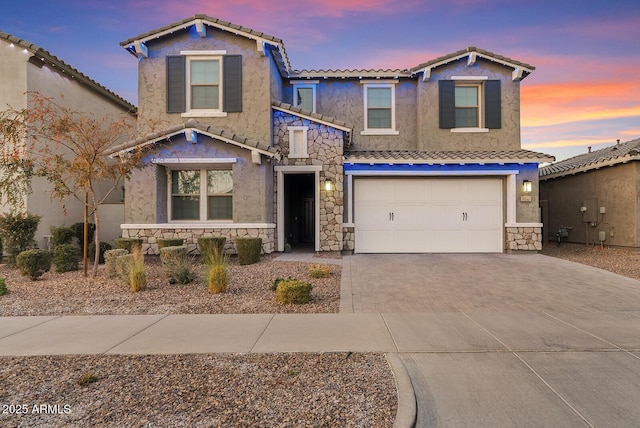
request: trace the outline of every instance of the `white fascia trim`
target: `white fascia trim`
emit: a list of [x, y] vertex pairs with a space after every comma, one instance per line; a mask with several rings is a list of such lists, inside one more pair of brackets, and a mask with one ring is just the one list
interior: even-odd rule
[[321, 82], [318, 80], [311, 80], [299, 79], [297, 80], [290, 80], [289, 82], [290, 84], [295, 86], [306, 85], [311, 85], [318, 84]]
[[237, 163], [237, 158], [155, 158], [157, 159], [152, 159], [152, 163], [164, 165], [173, 165], [214, 164], [222, 164]]
[[506, 224], [505, 222], [505, 227], [524, 227], [541, 228], [543, 227], [543, 223], [521, 223], [507, 222]]
[[[348, 164], [352, 165], [357, 164], [367, 164], [371, 165], [378, 164], [384, 164], [393, 165], [398, 164], [407, 165], [444, 165], [451, 164], [458, 165], [479, 164], [483, 165], [488, 164], [523, 163], [523, 159], [494, 159], [480, 158], [459, 160], [451, 159], [436, 160], [428, 159], [381, 159], [375, 158], [369, 159], [365, 159], [347, 160], [343, 160], [343, 164]], [[535, 163], [535, 161], [527, 162], [528, 163]]]
[[507, 176], [520, 173], [516, 170], [488, 170], [486, 171], [410, 171], [345, 171], [345, 175], [360, 176], [495, 176], [499, 175], [503, 176]]
[[181, 222], [183, 223], [171, 223], [149, 224], [121, 224], [119, 228], [128, 230], [131, 229], [259, 229], [263, 228], [270, 229], [275, 229], [276, 225], [273, 223], [240, 223], [218, 222], [199, 222], [187, 223]]
[[273, 109], [279, 111], [304, 119], [306, 119], [312, 122], [325, 125], [332, 128], [347, 132], [351, 132], [353, 129], [345, 126], [338, 125], [334, 123], [327, 121], [308, 115], [297, 112], [284, 108], [276, 106], [272, 106]]
[[375, 84], [398, 84], [400, 80], [396, 79], [362, 79], [364, 80], [360, 80], [360, 84], [370, 84], [368, 85]]
[[180, 51], [180, 55], [187, 56], [195, 56], [200, 55], [215, 56], [226, 55], [228, 51], [224, 50], [187, 50], [183, 51]]

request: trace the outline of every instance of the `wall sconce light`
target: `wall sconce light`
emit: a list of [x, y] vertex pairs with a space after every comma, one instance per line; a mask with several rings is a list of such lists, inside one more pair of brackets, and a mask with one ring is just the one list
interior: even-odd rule
[[532, 191], [532, 182], [528, 180], [524, 180], [523, 183], [523, 192], [526, 193], [531, 193]]
[[334, 183], [331, 180], [327, 179], [324, 184], [326, 185], [324, 186], [326, 191], [333, 191], [335, 187]]

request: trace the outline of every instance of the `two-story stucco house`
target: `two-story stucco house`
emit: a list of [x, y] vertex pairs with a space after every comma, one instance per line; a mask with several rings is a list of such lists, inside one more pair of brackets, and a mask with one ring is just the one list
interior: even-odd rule
[[[29, 92], [37, 92], [47, 97], [53, 98], [61, 105], [74, 111], [91, 113], [97, 117], [112, 117], [125, 115], [130, 121], [133, 128], [136, 123], [136, 107], [46, 50], [23, 39], [0, 31], [0, 111], [9, 108], [21, 109], [33, 107]], [[35, 237], [37, 245], [42, 248], [46, 248], [51, 226], [57, 227], [83, 221], [83, 204], [72, 197], [65, 201], [66, 213], [61, 203], [51, 198], [52, 185], [43, 178], [34, 178], [32, 185], [32, 193], [24, 195], [24, 207], [27, 212], [42, 216]], [[122, 191], [111, 193], [100, 208], [102, 216], [101, 241], [111, 242], [121, 234], [120, 225], [124, 217], [124, 207], [122, 201]], [[12, 207], [0, 203], [0, 213], [9, 212]], [[98, 189], [106, 193], [111, 184], [106, 184]]]
[[283, 251], [286, 244], [296, 247], [307, 244], [317, 251], [354, 251], [360, 253], [425, 252], [496, 252], [541, 249], [541, 226], [538, 209], [538, 163], [552, 161], [553, 157], [520, 149], [520, 82], [535, 69], [531, 65], [472, 47], [403, 70], [294, 70], [290, 63], [281, 39], [201, 14], [125, 40], [120, 44], [139, 60], [139, 121], [162, 124], [156, 132], [115, 148], [114, 157], [136, 147], [146, 147], [149, 166], [136, 172], [127, 185], [123, 236], [142, 237], [149, 252], [157, 252], [156, 238], [179, 236], [194, 248], [197, 236], [220, 235], [233, 239], [244, 236], [262, 236], [264, 252]]

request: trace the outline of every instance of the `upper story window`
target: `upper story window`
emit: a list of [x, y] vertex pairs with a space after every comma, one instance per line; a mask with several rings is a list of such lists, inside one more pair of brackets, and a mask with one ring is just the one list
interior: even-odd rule
[[192, 170], [172, 170], [169, 176], [171, 193], [169, 203], [170, 220], [175, 221], [233, 220], [233, 176], [231, 170], [218, 170], [194, 169]]
[[497, 80], [489, 80], [485, 77], [469, 76], [453, 76], [451, 80], [439, 80], [439, 108], [440, 128], [449, 129], [453, 132], [486, 132], [490, 129], [501, 129], [501, 82]]
[[293, 99], [292, 106], [299, 107], [304, 110], [312, 112], [316, 112], [316, 85], [319, 81], [306, 81], [302, 82], [292, 82], [293, 88]]
[[226, 55], [226, 51], [182, 51], [180, 56], [170, 56], [166, 57], [167, 71], [167, 113], [181, 113], [183, 117], [224, 117], [230, 112], [242, 112], [242, 57], [238, 55]]
[[395, 128], [395, 85], [395, 81], [388, 83], [372, 83], [369, 81], [363, 81], [364, 87], [364, 130], [360, 133], [363, 135], [397, 135], [398, 133]]
[[289, 158], [308, 158], [308, 142], [307, 144], [308, 126], [291, 126], [287, 128], [289, 133]]

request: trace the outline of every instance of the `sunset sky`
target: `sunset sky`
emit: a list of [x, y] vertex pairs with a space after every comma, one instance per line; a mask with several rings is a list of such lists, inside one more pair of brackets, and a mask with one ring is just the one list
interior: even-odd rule
[[605, 146], [640, 137], [640, 0], [533, 0], [526, 2], [507, 0], [328, 0], [324, 1], [194, 0], [30, 0], [28, 8], [16, 1], [1, 0], [0, 30], [40, 46], [133, 103], [137, 104], [137, 61], [118, 44], [138, 34], [202, 13], [282, 38], [293, 69], [350, 69], [407, 68], [469, 46], [474, 46], [536, 66], [536, 70], [521, 83], [522, 148], [552, 154], [559, 160]]

